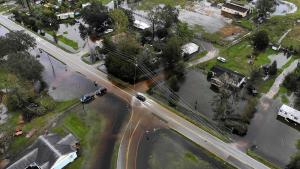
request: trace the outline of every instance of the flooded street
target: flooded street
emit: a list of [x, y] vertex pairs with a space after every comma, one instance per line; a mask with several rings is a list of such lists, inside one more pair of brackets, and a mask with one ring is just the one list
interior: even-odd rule
[[100, 135], [94, 137], [99, 137], [99, 144], [95, 145], [94, 149], [96, 149], [96, 154], [92, 157], [91, 164], [91, 169], [109, 169], [111, 164], [112, 157], [117, 139], [119, 138], [119, 133], [123, 124], [128, 115], [130, 110], [130, 106], [123, 100], [112, 94], [109, 93], [103, 97], [97, 99], [85, 107], [91, 111], [95, 111], [103, 114], [106, 119], [106, 125], [105, 123], [104, 133]]
[[71, 70], [68, 70], [68, 67], [59, 61], [53, 58], [46, 53], [44, 52], [41, 53], [37, 52], [40, 54], [40, 58], [37, 59], [42, 63], [44, 67], [43, 76], [43, 80], [47, 83], [49, 88], [48, 91], [49, 95], [53, 97], [56, 100], [60, 101], [79, 98], [84, 95], [88, 93], [94, 92], [97, 88], [98, 87], [95, 87], [93, 82], [87, 79], [82, 75], [76, 72], [72, 72]]
[[176, 168], [185, 169], [197, 169], [201, 168], [212, 169], [223, 169], [229, 167], [225, 165], [222, 162], [215, 159], [204, 150], [177, 133], [171, 130], [162, 129], [154, 132], [149, 133], [145, 134], [140, 143], [140, 148], [138, 149], [137, 162], [137, 169], [156, 169], [160, 168], [165, 169], [172, 169]]

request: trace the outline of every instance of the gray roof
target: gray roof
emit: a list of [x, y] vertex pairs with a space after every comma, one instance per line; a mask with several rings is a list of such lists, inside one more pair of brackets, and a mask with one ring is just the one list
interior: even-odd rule
[[71, 134], [69, 134], [63, 138], [56, 134], [47, 134], [49, 135], [45, 135], [39, 136], [39, 137], [35, 143], [27, 150], [25, 155], [8, 166], [7, 169], [23, 169], [29, 166], [34, 164], [39, 166], [42, 169], [50, 169], [51, 167], [56, 161], [60, 156], [71, 153], [76, 151], [76, 150], [73, 146], [77, 141], [77, 139]]

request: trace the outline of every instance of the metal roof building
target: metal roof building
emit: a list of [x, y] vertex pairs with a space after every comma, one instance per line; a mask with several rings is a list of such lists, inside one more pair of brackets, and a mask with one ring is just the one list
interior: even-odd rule
[[278, 112], [278, 116], [280, 116], [286, 119], [294, 122], [298, 124], [300, 124], [300, 111], [297, 110], [291, 107], [284, 104], [283, 104], [279, 110]]

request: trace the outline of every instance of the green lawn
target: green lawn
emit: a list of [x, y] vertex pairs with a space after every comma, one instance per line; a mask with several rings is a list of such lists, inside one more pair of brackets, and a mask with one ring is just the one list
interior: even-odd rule
[[169, 5], [174, 7], [175, 6], [180, 5], [181, 7], [185, 6], [185, 5], [188, 0], [142, 0], [139, 6], [138, 7], [139, 9], [144, 10], [149, 10], [153, 8], [155, 6], [160, 4], [164, 4]]
[[188, 61], [194, 61], [199, 59], [205, 56], [208, 52], [209, 51], [204, 51], [199, 53], [195, 56], [193, 57]]
[[271, 49], [267, 49], [263, 52], [258, 55], [254, 61], [254, 64], [252, 65], [248, 63], [248, 55], [252, 55], [253, 49], [251, 45], [247, 40], [241, 42], [240, 43], [229, 48], [221, 48], [220, 55], [221, 56], [225, 58], [226, 58], [227, 62], [226, 63], [222, 63], [214, 59], [210, 61], [203, 63], [199, 64], [198, 66], [202, 69], [208, 70], [213, 66], [217, 64], [235, 71], [239, 72], [248, 76], [250, 74], [250, 70], [254, 67], [259, 67], [262, 65], [270, 63], [270, 59], [267, 56], [277, 53]]
[[[58, 41], [59, 41], [63, 43], [68, 46], [69, 46], [75, 50], [78, 50], [79, 49], [78, 44], [76, 41], [69, 39], [62, 35], [58, 35], [60, 36], [57, 36]], [[46, 33], [52, 36], [53, 38], [54, 36], [55, 32], [51, 31], [47, 31], [46, 29]], [[63, 34], [67, 34], [65, 31]]]
[[84, 112], [80, 110], [75, 109], [68, 113], [64, 118], [59, 121], [57, 126], [51, 130], [61, 135], [66, 135], [67, 133], [71, 133], [75, 135], [80, 141], [81, 146], [81, 150], [80, 157], [70, 164], [67, 168], [72, 169], [90, 168], [91, 161], [90, 160], [96, 152], [95, 146], [99, 143], [101, 134], [104, 130], [105, 126], [105, 121], [103, 115], [98, 112], [93, 112], [88, 109]]
[[58, 38], [59, 41], [71, 47], [76, 50], [78, 50], [78, 43], [76, 41], [69, 39], [62, 35], [59, 35]]
[[[46, 128], [45, 128], [50, 120], [54, 118], [58, 113], [64, 110], [78, 102], [77, 100], [71, 100], [69, 101], [61, 102], [57, 102], [53, 111], [48, 113], [45, 115], [35, 118], [29, 122], [24, 124], [23, 128], [22, 129], [24, 133], [27, 133], [33, 129], [37, 129], [37, 133], [39, 133], [30, 138], [26, 138], [25, 135], [20, 136], [16, 137], [12, 140], [9, 148], [9, 152], [13, 154], [15, 154], [21, 151], [26, 147], [33, 143], [36, 138], [39, 134], [43, 133]], [[14, 112], [12, 113], [13, 115], [12, 116], [7, 123], [8, 124], [10, 128], [6, 129], [6, 131], [14, 132], [12, 131], [17, 127], [18, 123], [19, 116], [21, 115], [21, 112]], [[3, 126], [0, 126], [0, 130], [4, 130]]]

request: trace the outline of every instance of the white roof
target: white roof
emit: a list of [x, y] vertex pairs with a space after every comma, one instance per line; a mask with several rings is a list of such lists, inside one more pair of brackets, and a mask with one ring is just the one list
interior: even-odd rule
[[198, 51], [199, 50], [199, 46], [197, 44], [193, 43], [188, 43], [184, 45], [181, 47], [181, 48], [183, 52], [184, 53], [188, 54], [192, 54]]
[[82, 8], [84, 8], [92, 4], [89, 2], [87, 3], [82, 4]]
[[62, 13], [56, 15], [58, 16], [63, 16], [74, 15], [74, 12], [66, 12], [68, 13]]
[[284, 104], [283, 104], [280, 109], [278, 113], [278, 115], [282, 116], [283, 117], [293, 121], [299, 124], [300, 124], [300, 111], [297, 110], [291, 107]]
[[137, 20], [134, 21], [134, 26], [140, 29], [144, 30], [145, 29], [150, 28], [150, 25], [144, 22]]

